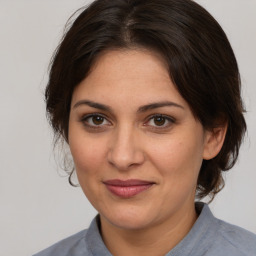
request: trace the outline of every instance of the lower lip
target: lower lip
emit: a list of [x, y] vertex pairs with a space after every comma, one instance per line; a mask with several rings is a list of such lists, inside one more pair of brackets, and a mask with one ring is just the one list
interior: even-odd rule
[[108, 190], [113, 194], [119, 197], [124, 198], [128, 198], [136, 196], [136, 195], [141, 193], [149, 189], [149, 188], [154, 184], [133, 185], [135, 186], [120, 186], [105, 184]]

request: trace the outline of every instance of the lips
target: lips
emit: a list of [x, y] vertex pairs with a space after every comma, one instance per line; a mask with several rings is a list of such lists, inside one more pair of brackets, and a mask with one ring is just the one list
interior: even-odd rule
[[108, 180], [103, 182], [109, 191], [113, 194], [119, 197], [124, 198], [128, 198], [133, 197], [145, 191], [155, 184], [154, 182], [139, 180], [132, 179], [130, 180], [123, 180], [116, 179], [112, 180]]

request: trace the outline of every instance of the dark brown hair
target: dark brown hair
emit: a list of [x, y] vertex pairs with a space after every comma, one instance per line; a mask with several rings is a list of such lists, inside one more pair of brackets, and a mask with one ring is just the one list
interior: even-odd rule
[[246, 129], [246, 125], [243, 114], [243, 106], [240, 94], [240, 76], [235, 56], [226, 35], [218, 23], [206, 10], [196, 3], [190, 0], [97, 0], [84, 9], [80, 10], [80, 14], [70, 26], [52, 59], [49, 81], [46, 89], [45, 96], [49, 120], [54, 130], [57, 139], [64, 138], [68, 143], [68, 125], [71, 99], [74, 88], [86, 77], [99, 54], [106, 50], [128, 48], [146, 48], [157, 52], [163, 57], [169, 68], [170, 77], [176, 86], [179, 92], [188, 103], [195, 117], [201, 122], [205, 129], [211, 129], [226, 122], [228, 127], [224, 144], [219, 154], [211, 160], [204, 160], [199, 175], [197, 189], [197, 194], [199, 198], [209, 195], [213, 197], [225, 185], [221, 173], [231, 168], [237, 159], [241, 142]]

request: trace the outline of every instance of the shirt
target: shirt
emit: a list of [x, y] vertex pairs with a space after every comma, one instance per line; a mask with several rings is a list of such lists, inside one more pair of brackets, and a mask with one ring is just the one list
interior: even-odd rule
[[[208, 205], [200, 202], [201, 203], [196, 203], [196, 209], [199, 215], [197, 220], [188, 234], [184, 237], [182, 241], [175, 246], [172, 250], [168, 252], [165, 256], [256, 256], [256, 235], [239, 227], [227, 223], [214, 217], [209, 208]], [[97, 215], [92, 222], [89, 228], [63, 240], [33, 256], [111, 256], [111, 254], [106, 247], [101, 237], [98, 225], [99, 218]]]

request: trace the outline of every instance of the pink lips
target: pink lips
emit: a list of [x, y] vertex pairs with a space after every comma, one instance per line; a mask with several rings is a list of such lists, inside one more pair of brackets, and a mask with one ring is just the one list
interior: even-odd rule
[[139, 180], [133, 180], [135, 179], [127, 180], [123, 180], [115, 179], [113, 180], [108, 180], [103, 182], [106, 186], [109, 191], [115, 195], [122, 198], [129, 198], [134, 196], [148, 189], [153, 185], [156, 183], [147, 181]]

